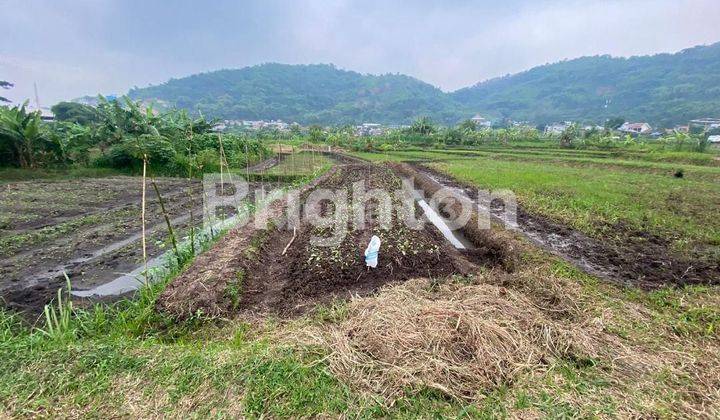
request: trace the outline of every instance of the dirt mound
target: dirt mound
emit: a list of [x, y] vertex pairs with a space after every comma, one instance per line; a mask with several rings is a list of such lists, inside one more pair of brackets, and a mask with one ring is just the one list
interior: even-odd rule
[[329, 358], [331, 370], [346, 383], [361, 390], [375, 392], [391, 399], [401, 396], [408, 388], [416, 390], [429, 387], [455, 398], [473, 400], [483, 393], [513, 382], [518, 373], [541, 368], [556, 358], [576, 357], [585, 351], [588, 340], [580, 329], [572, 329], [548, 319], [520, 294], [494, 285], [438, 284], [428, 279], [417, 279], [385, 290], [376, 297], [355, 299], [350, 304], [347, 319], [332, 327], [324, 336], [331, 351]]
[[[376, 219], [377, 203], [371, 200], [366, 207], [366, 226], [359, 230], [349, 221], [347, 234], [337, 246], [316, 246], [311, 239], [325, 234], [324, 230], [304, 222], [298, 229], [293, 240], [293, 232], [286, 229], [278, 229], [270, 233], [260, 244], [256, 260], [246, 260], [243, 267], [244, 275], [242, 299], [238, 306], [244, 310], [269, 311], [284, 315], [299, 314], [316, 305], [337, 298], [348, 298], [356, 294], [364, 295], [375, 291], [384, 284], [403, 281], [419, 276], [444, 277], [454, 274], [469, 274], [477, 268], [468, 258], [481, 262], [477, 255], [469, 253], [464, 254], [450, 245], [434, 227], [428, 226], [422, 230], [413, 230], [399, 222], [402, 204], [393, 202], [393, 223], [389, 229], [383, 228]], [[364, 181], [368, 189], [397, 190], [402, 188], [401, 179], [388, 167], [365, 164], [351, 164], [339, 168], [337, 172], [318, 185], [319, 188], [345, 192], [353, 200], [352, 184], [358, 181]], [[382, 242], [378, 268], [369, 270], [364, 263], [364, 250], [373, 234], [379, 236]], [[291, 244], [283, 256], [287, 244]]]
[[[253, 252], [259, 238], [263, 237], [263, 231], [255, 228], [254, 219], [242, 226], [231, 230], [208, 250], [196, 258], [192, 265], [167, 285], [156, 304], [157, 309], [178, 319], [187, 319], [194, 316], [215, 317], [226, 315], [232, 308], [237, 306], [242, 287], [243, 267], [247, 266], [247, 260], [254, 257]], [[262, 213], [270, 220], [282, 220], [285, 208], [281, 200], [271, 203]], [[334, 167], [324, 175], [306, 186], [301, 191], [310, 190], [336, 171]]]

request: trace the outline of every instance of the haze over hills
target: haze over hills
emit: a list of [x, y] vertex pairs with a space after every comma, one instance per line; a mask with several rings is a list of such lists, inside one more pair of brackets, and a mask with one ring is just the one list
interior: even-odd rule
[[229, 119], [279, 119], [303, 123], [338, 124], [368, 122], [405, 125], [420, 116], [428, 116], [438, 122], [452, 124], [478, 113], [491, 117], [530, 121], [536, 124], [567, 120], [600, 123], [611, 117], [621, 116], [630, 120], [647, 121], [660, 127], [684, 123], [693, 118], [720, 116], [720, 43], [685, 50], [678, 53], [626, 58], [605, 56], [585, 57], [537, 67], [524, 72], [479, 83], [448, 94], [431, 85], [411, 77], [397, 74], [369, 75], [338, 69], [331, 65], [300, 65], [266, 64], [234, 70], [223, 70], [174, 79], [160, 85], [130, 90], [129, 95], [136, 99], [160, 99], [182, 108], [197, 110], [214, 117]]

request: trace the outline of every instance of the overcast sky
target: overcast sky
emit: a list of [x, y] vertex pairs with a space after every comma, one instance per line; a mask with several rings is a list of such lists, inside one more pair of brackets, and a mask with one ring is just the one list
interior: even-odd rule
[[0, 79], [16, 83], [16, 87], [0, 94], [16, 101], [33, 96], [33, 82], [37, 83], [41, 105], [48, 106], [60, 100], [91, 94], [125, 93], [130, 87], [161, 83], [169, 78], [223, 68], [236, 68], [267, 62], [296, 63], [333, 63], [341, 68], [367, 73], [405, 73], [450, 91], [482, 80], [520, 71], [542, 64], [585, 55], [607, 54], [626, 56], [678, 51], [688, 47], [720, 41], [720, 0], [514, 0], [492, 1], [438, 0], [345, 0], [331, 1], [309, 0], [165, 0], [0, 0]]

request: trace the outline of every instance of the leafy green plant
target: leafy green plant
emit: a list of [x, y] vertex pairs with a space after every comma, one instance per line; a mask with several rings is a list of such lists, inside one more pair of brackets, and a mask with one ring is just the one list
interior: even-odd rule
[[47, 131], [42, 127], [40, 112], [27, 112], [27, 101], [23, 105], [12, 107], [0, 107], [0, 163], [15, 165], [25, 168], [34, 168], [48, 155], [57, 155], [57, 145], [53, 143]]
[[[55, 305], [49, 304], [44, 307], [45, 328], [38, 330], [51, 339], [58, 340], [67, 338], [73, 335], [71, 318], [73, 314], [73, 306], [72, 301], [68, 298], [65, 302], [63, 299], [63, 292], [61, 288], [57, 292], [57, 298]], [[71, 285], [68, 275], [64, 273], [66, 281], [66, 289], [69, 296]]]

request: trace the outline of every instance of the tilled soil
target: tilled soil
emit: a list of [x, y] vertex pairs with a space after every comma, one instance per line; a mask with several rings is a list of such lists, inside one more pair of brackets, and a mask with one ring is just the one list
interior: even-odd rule
[[[372, 293], [383, 285], [416, 277], [440, 278], [455, 274], [466, 275], [478, 270], [478, 264], [495, 264], [478, 254], [455, 249], [434, 226], [428, 224], [421, 230], [410, 229], [399, 221], [398, 214], [403, 206], [393, 201], [393, 223], [385, 230], [377, 220], [378, 204], [374, 199], [365, 203], [365, 227], [357, 230], [351, 221], [347, 221], [348, 234], [335, 246], [318, 246], [311, 238], [326, 237], [332, 232], [303, 220], [294, 232], [285, 222], [283, 205], [275, 204], [270, 213], [276, 227], [269, 230], [259, 231], [247, 226], [232, 232], [198, 260], [188, 271], [176, 279], [159, 300], [157, 307], [179, 318], [200, 314], [216, 316], [226, 316], [233, 313], [274, 314], [282, 317], [298, 315], [320, 304], [327, 303], [337, 298], [343, 299], [355, 294], [362, 295]], [[351, 200], [353, 182], [365, 181], [366, 190], [377, 188], [392, 192], [402, 188], [400, 179], [390, 167], [367, 164], [350, 164], [338, 166], [304, 190], [300, 196], [304, 207], [309, 193], [319, 188], [345, 193]], [[377, 269], [366, 268], [364, 251], [372, 235], [380, 236], [382, 242]], [[335, 215], [335, 207], [321, 201], [322, 215]]]
[[[75, 289], [86, 289], [109, 281], [136, 268], [142, 261], [140, 242], [140, 212], [141, 180], [131, 177], [112, 177], [107, 178], [60, 181], [30, 181], [5, 184], [0, 187], [0, 212], [7, 216], [1, 228], [4, 247], [0, 251], [0, 297], [7, 308], [35, 313], [56, 296], [57, 289], [65, 285], [63, 272], [67, 273]], [[176, 234], [183, 235], [189, 227], [190, 189], [194, 195], [196, 224], [202, 221], [201, 184], [181, 179], [156, 179]], [[153, 257], [167, 250], [167, 229], [153, 188], [148, 183], [147, 198], [148, 257]]]
[[[542, 216], [529, 213], [518, 205], [517, 214], [517, 230], [537, 245], [567, 260], [590, 274], [600, 277], [615, 283], [651, 289], [669, 285], [681, 286], [691, 284], [720, 284], [720, 262], [695, 259], [679, 256], [671, 250], [669, 241], [648, 232], [635, 230], [623, 223], [605, 227], [609, 238], [603, 240], [590, 237], [581, 232]], [[430, 176], [441, 184], [464, 193], [473, 200], [477, 200], [477, 187], [463, 184], [422, 164], [413, 165], [417, 170]], [[501, 209], [490, 209], [495, 215]]]

